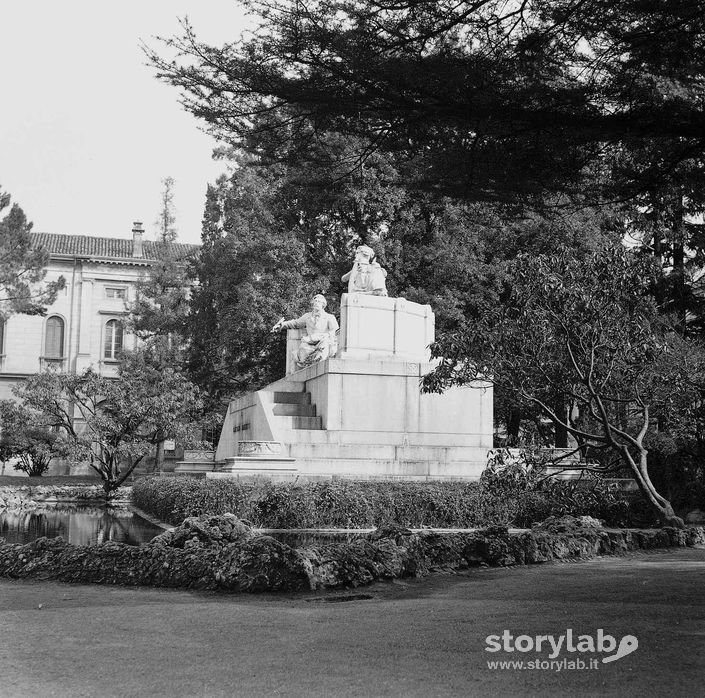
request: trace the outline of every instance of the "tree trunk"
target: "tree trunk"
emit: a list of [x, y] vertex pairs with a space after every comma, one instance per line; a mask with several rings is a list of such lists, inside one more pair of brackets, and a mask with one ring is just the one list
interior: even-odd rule
[[518, 440], [521, 421], [521, 411], [515, 408], [510, 411], [507, 423], [507, 446], [513, 446], [517, 444]]
[[163, 468], [164, 460], [164, 440], [161, 440], [156, 443], [155, 448], [154, 473], [161, 473]]
[[674, 199], [672, 226], [673, 246], [672, 260], [673, 264], [672, 274], [673, 278], [673, 300], [678, 331], [682, 335], [686, 335], [687, 307], [686, 273], [685, 263], [684, 226], [682, 197], [679, 193]]
[[658, 513], [663, 525], [679, 528], [685, 528], [685, 524], [682, 518], [678, 517], [675, 513], [671, 504], [668, 500], [658, 493], [648, 475], [647, 458], [648, 451], [644, 448], [640, 448], [638, 463], [633, 459], [626, 446], [622, 446], [622, 457], [629, 466], [642, 493], [647, 500]]
[[569, 423], [569, 417], [568, 408], [563, 398], [560, 397], [555, 400], [554, 407], [555, 414], [559, 417], [563, 424], [554, 421], [554, 428], [555, 432], [554, 441], [554, 446], [557, 448], [568, 449], [568, 431], [565, 425]]
[[112, 484], [109, 478], [103, 473], [103, 480], [102, 485], [104, 490], [105, 502], [109, 503], [112, 498], [113, 494], [113, 489]]

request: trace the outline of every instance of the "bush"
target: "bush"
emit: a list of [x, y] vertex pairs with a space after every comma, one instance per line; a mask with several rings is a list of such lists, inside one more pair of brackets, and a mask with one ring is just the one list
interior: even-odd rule
[[31, 477], [40, 477], [49, 469], [52, 458], [66, 458], [70, 453], [65, 436], [54, 430], [43, 416], [11, 400], [0, 400], [0, 460], [4, 462], [17, 458], [17, 462], [13, 465], [14, 469], [25, 473]]
[[205, 513], [220, 514], [230, 512], [235, 513], [241, 518], [249, 518], [239, 513], [246, 510], [251, 491], [254, 486], [241, 484], [236, 481], [203, 481], [185, 477], [183, 478], [144, 478], [137, 481], [132, 487], [132, 501], [138, 507], [164, 521], [175, 524], [190, 516], [197, 516]]
[[190, 478], [143, 478], [134, 484], [132, 494], [134, 504], [159, 519], [176, 525], [189, 516], [231, 513], [257, 527], [271, 528], [371, 528], [393, 524], [416, 528], [470, 528], [496, 525], [526, 527], [549, 516], [586, 515], [604, 519], [611, 525], [619, 525], [627, 520], [628, 506], [615, 489], [597, 481], [580, 483], [546, 480], [529, 488], [519, 486], [512, 480], [504, 489], [496, 478], [491, 482], [417, 482], [337, 480], [322, 482], [244, 484], [234, 480], [198, 480]]
[[606, 525], [621, 526], [630, 524], [630, 503], [615, 483], [608, 482], [596, 475], [587, 472], [575, 480], [558, 480], [547, 473], [548, 458], [540, 452], [531, 450], [511, 451], [505, 448], [490, 452], [487, 465], [480, 480], [483, 489], [494, 497], [512, 502], [514, 506], [511, 522], [517, 527], [528, 527], [551, 516], [591, 516], [605, 521]]
[[705, 509], [705, 442], [701, 439], [672, 437], [665, 433], [658, 433], [650, 436], [647, 445], [649, 452], [649, 473], [656, 489], [670, 500], [676, 510], [686, 513], [692, 509]]
[[540, 454], [529, 449], [523, 449], [519, 451], [512, 451], [506, 447], [490, 451], [486, 467], [481, 476], [480, 481], [485, 491], [496, 496], [505, 496], [523, 492], [539, 490], [548, 478], [546, 470], [547, 459]]

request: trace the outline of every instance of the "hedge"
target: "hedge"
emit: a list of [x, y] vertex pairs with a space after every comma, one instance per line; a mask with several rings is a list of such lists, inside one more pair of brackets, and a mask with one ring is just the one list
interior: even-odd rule
[[527, 527], [550, 516], [595, 516], [610, 525], [627, 525], [629, 504], [620, 496], [602, 489], [556, 484], [546, 491], [539, 490], [498, 492], [495, 488], [489, 489], [479, 482], [434, 481], [430, 482], [370, 481], [337, 480], [301, 483], [244, 483], [234, 480], [204, 480], [185, 477], [163, 478], [153, 477], [138, 480], [132, 487], [132, 503], [149, 514], [167, 523], [178, 525], [187, 517], [231, 513], [256, 527], [269, 528], [372, 528], [390, 525], [411, 527], [470, 528], [497, 525]]

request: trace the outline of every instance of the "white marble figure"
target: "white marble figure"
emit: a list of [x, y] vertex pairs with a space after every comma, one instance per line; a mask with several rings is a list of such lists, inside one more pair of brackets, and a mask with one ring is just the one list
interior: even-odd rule
[[387, 296], [386, 281], [387, 272], [374, 260], [374, 251], [366, 245], [357, 246], [353, 268], [340, 278], [344, 282], [348, 282], [348, 294], [357, 293], [379, 296]]
[[282, 318], [272, 327], [272, 332], [284, 329], [305, 329], [306, 334], [302, 336], [296, 357], [296, 368], [302, 368], [335, 355], [337, 348], [337, 339], [336, 334], [339, 328], [336, 318], [324, 310], [327, 304], [325, 297], [319, 294], [312, 298], [312, 310], [299, 318], [286, 321]]

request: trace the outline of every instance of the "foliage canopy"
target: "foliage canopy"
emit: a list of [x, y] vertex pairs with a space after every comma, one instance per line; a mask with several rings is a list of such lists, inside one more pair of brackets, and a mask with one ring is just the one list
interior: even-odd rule
[[[580, 257], [565, 249], [556, 254], [534, 257], [520, 256], [510, 265], [512, 282], [504, 303], [487, 309], [480, 321], [440, 340], [432, 351], [442, 359], [437, 369], [425, 378], [425, 389], [433, 391], [481, 378], [489, 380], [514, 396], [518, 403], [535, 407], [574, 436], [582, 446], [609, 450], [628, 468], [645, 495], [667, 520], [675, 520], [671, 505], [655, 490], [649, 476], [645, 437], [656, 427], [655, 419], [672, 419], [678, 406], [698, 404], [701, 390], [692, 382], [694, 356], [700, 367], [705, 366], [705, 354], [698, 344], [686, 342], [671, 330], [659, 313], [651, 293], [656, 274], [652, 262], [620, 247], [611, 247]], [[555, 404], [570, 404], [567, 414], [560, 413]]]
[[[63, 277], [55, 281], [44, 284], [40, 283], [45, 279], [48, 254], [46, 250], [34, 248], [30, 234], [32, 226], [27, 220], [25, 214], [17, 204], [12, 204], [9, 211], [0, 218], [0, 319], [5, 320], [11, 313], [21, 313], [35, 315], [44, 314], [46, 307], [54, 301], [58, 292], [65, 284]], [[10, 195], [0, 190], [0, 215], [10, 204]]]
[[408, 165], [404, 175], [420, 187], [472, 199], [504, 201], [562, 191], [582, 180], [592, 168], [591, 185], [600, 192], [607, 157], [615, 180], [630, 195], [672, 181], [677, 170], [703, 157], [705, 120], [700, 97], [704, 64], [705, 8], [692, 0], [673, 0], [667, 3], [597, 0], [476, 0], [472, 2], [357, 0], [270, 1], [251, 0], [245, 4], [262, 20], [250, 37], [219, 47], [202, 44], [186, 21], [183, 36], [166, 40], [165, 56], [146, 49], [160, 77], [181, 89], [184, 106], [230, 143], [273, 160], [291, 161], [319, 146], [326, 133], [335, 132], [360, 139], [352, 169], [376, 150], [395, 153]]
[[199, 391], [179, 371], [151, 366], [140, 355], [124, 357], [119, 380], [101, 376], [90, 370], [78, 375], [47, 372], [31, 376], [13, 391], [25, 407], [41, 415], [45, 422], [65, 435], [69, 449], [69, 457], [76, 462], [86, 462], [101, 477], [107, 497], [124, 482], [158, 440], [166, 438], [186, 438], [188, 420], [201, 414], [203, 404]]
[[42, 414], [30, 409], [11, 400], [1, 400], [0, 405], [0, 454], [3, 461], [18, 459], [14, 467], [30, 476], [42, 476], [48, 469], [53, 458], [67, 458], [70, 454], [70, 448], [65, 436], [53, 427], [53, 420]]

